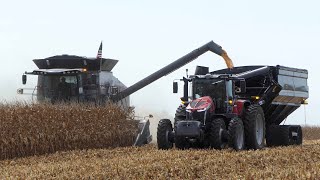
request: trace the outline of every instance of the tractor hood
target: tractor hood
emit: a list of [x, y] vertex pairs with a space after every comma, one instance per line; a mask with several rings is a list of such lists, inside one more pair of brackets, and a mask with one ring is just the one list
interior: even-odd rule
[[195, 111], [199, 112], [209, 110], [210, 108], [210, 111], [214, 110], [214, 106], [212, 98], [209, 96], [206, 96], [192, 100], [189, 104], [186, 109], [186, 111], [191, 112], [195, 112]]

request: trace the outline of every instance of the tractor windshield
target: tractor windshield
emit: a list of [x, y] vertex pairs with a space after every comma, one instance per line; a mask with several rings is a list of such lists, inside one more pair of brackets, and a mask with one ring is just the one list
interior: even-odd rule
[[193, 94], [192, 92], [193, 98], [199, 98], [205, 96], [210, 96], [213, 100], [215, 103], [217, 110], [221, 109], [221, 110], [225, 109], [227, 98], [230, 92], [226, 89], [227, 81], [219, 79], [194, 79], [192, 86], [193, 86]]

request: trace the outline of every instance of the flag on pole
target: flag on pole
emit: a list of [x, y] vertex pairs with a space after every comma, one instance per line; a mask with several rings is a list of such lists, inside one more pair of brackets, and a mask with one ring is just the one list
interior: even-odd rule
[[102, 42], [101, 40], [101, 44], [100, 44], [96, 58], [99, 59], [103, 58], [102, 57]]

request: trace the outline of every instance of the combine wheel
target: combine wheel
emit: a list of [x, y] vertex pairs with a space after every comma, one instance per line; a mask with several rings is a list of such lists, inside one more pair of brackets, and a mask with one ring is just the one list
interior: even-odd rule
[[239, 118], [238, 117], [231, 119], [228, 130], [229, 132], [229, 146], [233, 148], [238, 151], [239, 150], [243, 150], [245, 147], [244, 130], [244, 128], [242, 120]]
[[172, 124], [170, 120], [168, 119], [161, 119], [159, 122], [157, 130], [157, 140], [158, 148], [161, 149], [168, 150], [166, 149], [171, 149], [173, 147], [172, 138]]
[[210, 143], [212, 148], [219, 149], [223, 149], [225, 148], [227, 144], [227, 140], [228, 136], [227, 134], [226, 127], [224, 120], [221, 118], [217, 118], [212, 121], [210, 132]]
[[249, 105], [246, 110], [244, 119], [243, 121], [245, 133], [246, 146], [250, 149], [261, 149], [264, 147], [265, 127], [265, 121], [264, 114], [262, 108], [258, 105]]

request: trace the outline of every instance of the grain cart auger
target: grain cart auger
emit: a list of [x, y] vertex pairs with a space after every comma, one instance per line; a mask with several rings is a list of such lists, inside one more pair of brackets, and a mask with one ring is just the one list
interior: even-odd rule
[[[262, 149], [265, 145], [265, 139], [268, 146], [273, 146], [298, 145], [302, 144], [302, 135], [301, 126], [297, 125], [280, 125], [289, 115], [303, 104], [308, 97], [308, 87], [307, 82], [308, 74], [308, 70], [285, 67], [279, 66], [249, 66], [237, 67], [210, 72], [208, 67], [204, 67], [198, 66], [194, 75], [181, 79], [184, 83], [184, 96], [182, 99], [183, 103], [178, 108], [176, 112], [173, 126], [169, 119], [161, 119], [158, 125], [157, 139], [158, 149], [168, 149], [172, 148], [174, 143], [177, 148], [182, 149], [193, 147], [199, 148], [203, 147], [208, 148], [222, 149], [228, 146], [236, 150], [249, 149]], [[173, 90], [176, 94], [178, 87], [177, 82], [174, 82]], [[189, 96], [188, 92], [193, 92]]]

